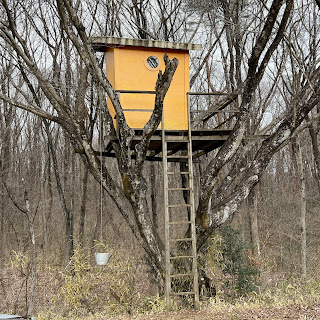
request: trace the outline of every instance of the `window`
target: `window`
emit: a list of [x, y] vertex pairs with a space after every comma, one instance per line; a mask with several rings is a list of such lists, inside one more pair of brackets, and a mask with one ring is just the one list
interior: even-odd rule
[[147, 63], [148, 67], [153, 68], [151, 69], [156, 69], [159, 65], [159, 61], [157, 57], [153, 56], [149, 56], [147, 59]]

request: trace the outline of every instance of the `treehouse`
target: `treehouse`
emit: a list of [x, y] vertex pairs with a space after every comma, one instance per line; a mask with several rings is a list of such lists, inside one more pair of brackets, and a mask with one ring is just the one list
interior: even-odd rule
[[[154, 90], [159, 70], [165, 71], [165, 64], [162, 57], [167, 53], [170, 59], [175, 57], [180, 61], [164, 101], [164, 128], [167, 134], [179, 138], [168, 144], [168, 149], [175, 153], [185, 149], [185, 144], [178, 142], [188, 135], [189, 120], [194, 121], [199, 124], [192, 131], [192, 147], [197, 157], [219, 147], [227, 139], [230, 129], [223, 128], [218, 124], [214, 130], [206, 128], [209, 119], [221, 112], [231, 103], [235, 100], [235, 96], [226, 95], [225, 103], [216, 110], [208, 110], [208, 104], [205, 109], [193, 110], [190, 102], [193, 96], [217, 96], [217, 93], [190, 93], [189, 74], [189, 50], [201, 50], [201, 45], [196, 44], [134, 39], [105, 37], [95, 37], [91, 39], [94, 51], [105, 52], [106, 75], [119, 96], [128, 125], [135, 130], [135, 136], [132, 143], [132, 150], [140, 140], [143, 128], [150, 117], [153, 110], [155, 94]], [[151, 140], [147, 160], [162, 161], [161, 157], [157, 156], [162, 150], [161, 123]], [[115, 126], [117, 126], [116, 115], [112, 103], [108, 100], [108, 107], [111, 114], [114, 118]], [[104, 152], [105, 156], [113, 156], [111, 142]], [[192, 116], [188, 116], [190, 111]], [[177, 159], [172, 161], [181, 161]]]
[[[105, 53], [107, 77], [118, 94], [128, 124], [135, 132], [130, 148], [132, 152], [130, 157], [135, 158], [135, 145], [141, 141], [143, 128], [152, 114], [154, 103], [155, 86], [159, 70], [164, 71], [165, 67], [163, 60], [164, 54], [168, 54], [170, 59], [177, 58], [179, 63], [171, 84], [164, 101], [163, 117], [160, 125], [151, 138], [147, 160], [154, 161], [162, 161], [165, 228], [165, 279], [167, 307], [170, 311], [175, 296], [188, 296], [193, 298], [193, 304], [195, 308], [199, 308], [199, 299], [196, 242], [195, 208], [194, 201], [193, 165], [194, 159], [222, 145], [230, 133], [232, 122], [238, 110], [229, 108], [236, 100], [237, 96], [231, 94], [190, 92], [189, 75], [189, 50], [198, 50], [202, 47], [199, 45], [158, 41], [100, 37], [92, 39], [92, 45], [94, 49]], [[170, 249], [172, 244], [179, 242], [188, 242], [185, 248], [190, 250], [182, 255]], [[98, 154], [110, 157], [114, 156], [112, 139], [117, 140], [117, 137], [110, 137], [110, 141], [106, 149]], [[177, 288], [175, 278], [184, 279], [189, 285], [189, 289]], [[172, 262], [176, 260], [184, 260], [186, 268], [183, 272]], [[116, 114], [110, 101], [108, 101], [108, 107], [117, 127]], [[180, 175], [185, 177], [182, 187], [177, 187], [175, 181]], [[183, 166], [168, 165], [168, 162], [185, 162]], [[180, 198], [172, 196], [182, 192]]]

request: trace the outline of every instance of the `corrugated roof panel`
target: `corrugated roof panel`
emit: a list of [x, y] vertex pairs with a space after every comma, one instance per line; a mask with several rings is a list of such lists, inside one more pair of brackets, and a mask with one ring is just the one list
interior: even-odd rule
[[201, 44], [181, 43], [177, 42], [159, 41], [155, 40], [133, 39], [125, 38], [103, 37], [93, 37], [90, 39], [93, 47], [95, 51], [99, 51], [104, 52], [107, 47], [120, 46], [135, 46], [139, 47], [158, 48], [170, 49], [185, 50], [201, 50]]

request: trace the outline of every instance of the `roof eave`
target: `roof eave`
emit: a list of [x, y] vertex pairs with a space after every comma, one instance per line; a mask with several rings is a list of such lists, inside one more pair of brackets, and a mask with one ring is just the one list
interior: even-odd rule
[[107, 47], [116, 47], [133, 46], [138, 47], [157, 48], [173, 50], [201, 50], [201, 45], [199, 44], [183, 43], [163, 41], [150, 40], [138, 39], [122, 38], [106, 37], [91, 37], [91, 44], [94, 50], [101, 52], [105, 52]]

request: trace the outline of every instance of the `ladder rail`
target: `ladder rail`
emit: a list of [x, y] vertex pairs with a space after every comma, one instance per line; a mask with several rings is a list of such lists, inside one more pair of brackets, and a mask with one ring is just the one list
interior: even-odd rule
[[169, 227], [170, 229], [169, 220], [168, 193], [165, 191], [168, 187], [168, 176], [164, 173], [168, 172], [167, 153], [167, 144], [165, 140], [164, 112], [163, 110], [162, 115], [161, 127], [162, 129], [162, 146], [163, 168], [163, 176], [164, 198], [164, 206], [165, 210], [164, 214], [165, 218], [165, 289], [167, 308], [170, 311], [172, 307], [170, 293], [171, 295], [171, 290], [170, 267], [170, 244]]
[[[162, 132], [162, 148], [163, 170], [164, 205], [165, 227], [165, 282], [167, 309], [172, 310], [172, 302], [171, 297], [175, 295], [193, 295], [194, 299], [194, 308], [199, 310], [199, 299], [198, 280], [197, 259], [196, 238], [195, 215], [194, 192], [193, 170], [192, 147], [191, 129], [190, 108], [190, 98], [187, 93], [187, 106], [188, 134], [180, 139], [179, 142], [185, 142], [187, 145], [187, 155], [173, 156], [168, 154], [168, 143], [170, 142], [170, 138], [166, 138], [164, 116], [164, 112], [162, 112], [162, 122], [161, 126]], [[192, 260], [190, 268], [190, 272], [186, 273], [192, 278], [192, 289], [184, 292], [172, 292], [171, 280], [181, 275], [172, 273], [171, 275], [171, 261], [177, 259], [188, 259]], [[181, 241], [187, 241], [191, 242], [191, 254], [179, 256], [171, 256], [170, 247], [170, 243], [178, 242]], [[189, 224], [191, 229], [191, 234], [188, 238], [172, 239], [170, 236], [170, 226], [178, 224]], [[169, 184], [168, 175], [183, 174], [188, 175], [189, 184], [188, 188], [169, 188]], [[181, 191], [188, 190], [189, 194], [189, 203], [181, 204], [169, 204], [169, 191], [180, 190]], [[168, 171], [168, 158], [183, 158], [187, 160], [188, 166], [188, 170], [183, 172]], [[170, 208], [185, 208], [187, 212], [189, 212], [187, 221], [170, 221]]]
[[187, 101], [188, 135], [188, 152], [189, 156], [188, 161], [188, 171], [190, 171], [189, 180], [189, 186], [192, 186], [189, 197], [191, 206], [190, 214], [191, 224], [191, 238], [193, 239], [192, 244], [192, 254], [195, 258], [192, 262], [192, 266], [194, 277], [193, 282], [194, 280], [194, 293], [195, 291], [194, 303], [195, 309], [199, 309], [199, 298], [198, 281], [197, 258], [196, 238], [195, 217], [194, 189], [193, 170], [192, 147], [191, 125], [190, 108], [190, 96], [187, 92]]

